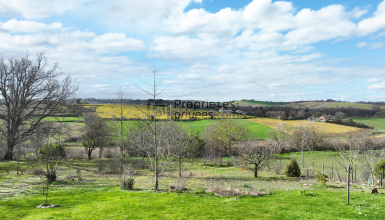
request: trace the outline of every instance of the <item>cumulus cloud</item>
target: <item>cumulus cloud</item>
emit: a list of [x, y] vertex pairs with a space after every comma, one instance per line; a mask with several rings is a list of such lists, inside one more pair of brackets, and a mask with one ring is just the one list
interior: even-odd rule
[[[183, 95], [187, 98], [200, 98], [208, 96], [234, 98], [245, 95], [251, 95], [289, 100], [311, 97], [314, 87], [325, 85], [331, 87], [340, 88], [343, 81], [347, 84], [356, 78], [361, 78], [373, 80], [382, 75], [385, 68], [354, 65], [341, 64], [345, 57], [330, 59], [320, 59], [331, 55], [317, 50], [316, 43], [324, 41], [333, 41], [367, 35], [383, 29], [385, 1], [378, 5], [375, 13], [360, 21], [361, 17], [368, 12], [367, 8], [355, 8], [349, 12], [343, 5], [330, 5], [317, 10], [306, 8], [299, 10], [290, 1], [254, 0], [241, 9], [224, 8], [215, 13], [209, 12], [202, 8], [185, 11], [186, 7], [193, 2], [202, 4], [202, 0], [145, 0], [141, 1], [127, 0], [96, 1], [91, 4], [81, 5], [89, 0], [73, 1], [47, 1], [45, 6], [41, 6], [45, 1], [35, 1], [34, 5], [28, 1], [19, 0], [11, 1], [0, 0], [0, 16], [12, 18], [0, 24], [0, 48], [4, 56], [24, 56], [26, 48], [31, 52], [46, 51], [50, 56], [50, 60], [59, 61], [63, 71], [72, 75], [78, 80], [85, 84], [84, 88], [103, 89], [103, 95], [109, 94], [107, 89], [112, 89], [114, 83], [126, 83], [125, 78], [132, 76], [145, 76], [148, 71], [148, 62], [161, 65], [162, 75], [170, 85], [171, 92], [165, 94], [169, 96], [173, 93]], [[46, 23], [29, 20], [45, 18], [54, 15], [63, 15], [72, 13], [92, 21], [96, 28], [102, 26], [99, 33], [90, 30], [65, 27], [60, 22]], [[382, 42], [361, 42], [355, 46], [368, 50], [384, 47]], [[144, 57], [134, 57], [130, 51], [143, 51]], [[84, 89], [82, 94], [93, 95], [88, 90]], [[325, 94], [318, 92], [319, 97]]]
[[361, 43], [357, 43], [356, 46], [360, 48], [363, 48], [369, 50], [373, 50], [378, 49], [384, 46], [385, 44], [381, 42], [374, 43], [360, 42]]
[[382, 83], [374, 84], [369, 86], [368, 89], [375, 90], [385, 90], [385, 82], [380, 82]]
[[381, 80], [378, 78], [374, 78], [367, 80], [367, 82], [378, 82]]
[[3, 23], [1, 21], [0, 24], [0, 32], [13, 33], [34, 33], [43, 32], [43, 33], [56, 31], [62, 29], [63, 27], [61, 23], [59, 22], [55, 22], [51, 24], [46, 24], [34, 21], [30, 21], [26, 20], [22, 21], [19, 21], [15, 19], [13, 19]]
[[62, 14], [67, 11], [72, 11], [78, 9], [83, 3], [92, 1], [94, 0], [53, 0], [55, 1], [49, 0], [36, 0], [32, 1], [28, 0], [0, 0], [0, 16], [5, 17], [21, 17], [29, 19], [40, 19], [52, 16], [57, 14], [58, 15]]
[[375, 12], [372, 17], [363, 20], [358, 23], [356, 32], [359, 36], [363, 36], [377, 31], [385, 28], [385, 21], [384, 23], [385, 17], [385, 0], [378, 5], [376, 12]]

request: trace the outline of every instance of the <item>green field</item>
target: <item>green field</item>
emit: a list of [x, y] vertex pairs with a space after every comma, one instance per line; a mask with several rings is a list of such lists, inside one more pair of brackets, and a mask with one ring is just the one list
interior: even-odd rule
[[[68, 176], [76, 175], [76, 168], [82, 169], [82, 180], [54, 182], [50, 187], [48, 195], [48, 203], [61, 205], [57, 208], [45, 209], [36, 209], [38, 205], [45, 203], [45, 199], [42, 195], [42, 178], [27, 173], [30, 169], [24, 161], [21, 165], [22, 175], [15, 175], [16, 162], [0, 162], [0, 219], [313, 219], [383, 219], [385, 212], [382, 208], [385, 204], [385, 189], [377, 185], [380, 194], [371, 195], [370, 190], [362, 183], [361, 172], [362, 168], [359, 167], [357, 181], [351, 187], [351, 196], [350, 205], [346, 205], [346, 184], [338, 182], [336, 177], [329, 181], [326, 186], [319, 185], [314, 179], [310, 180], [313, 188], [301, 189], [301, 183], [307, 182], [306, 177], [298, 178], [287, 177], [281, 174], [275, 174], [268, 168], [257, 178], [252, 177], [252, 171], [247, 168], [243, 171], [241, 167], [225, 166], [221, 163], [217, 164], [211, 164], [206, 168], [203, 160], [197, 158], [192, 165], [189, 158], [183, 161], [183, 178], [176, 176], [177, 163], [167, 166], [165, 175], [160, 180], [160, 192], [156, 193], [151, 191], [152, 179], [148, 170], [138, 170], [135, 175], [136, 182], [134, 191], [123, 191], [118, 187], [119, 179], [117, 174], [113, 174], [106, 170], [102, 172], [98, 170], [99, 159], [92, 160], [75, 160], [70, 167], [66, 167], [59, 179]], [[321, 172], [324, 163], [326, 172], [329, 176], [329, 168], [333, 162], [342, 177], [346, 174], [336, 161], [337, 154], [332, 152], [305, 152], [305, 162], [312, 176], [314, 163], [315, 173]], [[279, 154], [277, 162], [286, 165], [292, 157], [296, 158], [300, 164], [301, 153]], [[219, 196], [209, 191], [212, 186], [223, 190], [235, 188], [235, 198], [231, 194], [224, 196]], [[187, 191], [169, 191], [169, 186], [179, 183], [186, 185]], [[238, 190], [249, 192], [257, 191], [264, 196], [237, 195]], [[130, 160], [142, 160], [139, 158], [130, 158]], [[303, 175], [305, 175], [305, 169], [301, 168]], [[13, 190], [12, 194], [6, 193]]]
[[385, 130], [385, 118], [376, 118], [370, 117], [372, 118], [353, 118], [355, 122], [356, 121], [357, 121], [365, 123], [370, 126], [372, 126], [375, 128], [373, 129]]
[[340, 107], [338, 108], [345, 107], [345, 108], [350, 107], [363, 109], [367, 109], [371, 110], [372, 109], [372, 105], [370, 104], [351, 103], [339, 102], [341, 103], [338, 103], [332, 104], [327, 107], [332, 108]]
[[123, 191], [115, 187], [93, 187], [73, 188], [68, 187], [64, 188], [54, 188], [50, 193], [50, 203], [61, 204], [59, 208], [39, 209], [35, 207], [45, 202], [42, 195], [26, 195], [6, 201], [0, 201], [0, 219], [383, 219], [385, 212], [381, 207], [385, 206], [385, 194], [371, 195], [367, 192], [360, 192], [352, 193], [352, 203], [347, 206], [345, 200], [345, 192], [330, 190], [302, 193], [298, 190], [290, 191], [277, 191], [272, 194], [258, 197], [244, 196], [235, 198], [214, 196], [203, 191], [199, 193], [155, 193], [143, 191], [131, 192]]
[[84, 119], [81, 116], [79, 117], [49, 117], [45, 118], [46, 121], [61, 122], [70, 122], [81, 121]]
[[272, 106], [275, 105], [286, 105], [289, 103], [281, 102], [274, 102], [258, 101], [249, 101], [243, 100], [245, 101], [235, 101], [235, 103], [246, 103], [258, 105]]
[[[267, 134], [270, 130], [274, 130], [273, 129], [267, 126], [257, 123], [250, 121], [239, 119], [237, 119], [241, 122], [246, 124], [246, 125], [250, 130], [250, 134], [253, 138], [260, 139], [265, 139], [267, 138]], [[197, 131], [202, 132], [205, 127], [213, 123], [214, 120], [213, 120], [205, 119], [207, 120], [192, 121], [188, 121], [182, 122], [187, 126], [189, 126], [192, 130], [196, 132]]]

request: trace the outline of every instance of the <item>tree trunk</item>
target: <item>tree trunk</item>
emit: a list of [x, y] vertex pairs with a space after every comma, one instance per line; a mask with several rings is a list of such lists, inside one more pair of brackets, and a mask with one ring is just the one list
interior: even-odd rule
[[181, 169], [182, 165], [180, 164], [182, 164], [181, 157], [180, 155], [179, 158], [179, 177], [181, 177]]
[[11, 152], [7, 151], [5, 155], [4, 160], [12, 160], [13, 158], [12, 150]]
[[103, 158], [102, 157], [103, 148], [99, 148], [99, 159]]
[[258, 165], [255, 164], [254, 171], [254, 177], [258, 177]]
[[46, 174], [46, 176], [48, 183], [52, 183], [52, 182], [56, 181], [56, 173], [50, 173]]
[[88, 158], [88, 160], [91, 160], [92, 151], [88, 151], [90, 152], [87, 152]]
[[304, 169], [304, 150], [302, 148], [302, 166]]
[[4, 160], [13, 160], [13, 153], [14, 145], [11, 145], [9, 142], [8, 145], [7, 151], [5, 155]]

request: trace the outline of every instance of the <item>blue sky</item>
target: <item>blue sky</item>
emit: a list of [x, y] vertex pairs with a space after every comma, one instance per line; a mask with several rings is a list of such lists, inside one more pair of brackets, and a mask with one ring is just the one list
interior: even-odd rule
[[374, 0], [370, 1], [333, 1], [329, 0], [321, 1], [296, 0], [292, 1], [250, 0], [110, 0], [58, 0], [54, 1], [0, 0], [0, 55], [4, 58], [25, 56], [27, 50], [31, 55], [44, 50], [52, 63], [57, 61], [64, 75], [70, 75], [80, 86], [76, 97], [114, 98], [121, 87], [129, 98], [148, 98], [138, 87], [146, 87], [145, 82], [152, 82], [151, 67], [159, 70], [157, 76], [167, 87], [160, 97], [167, 99], [233, 100], [246, 98], [250, 99], [280, 101], [331, 99], [350, 101], [385, 101], [385, 64], [383, 60], [385, 44], [385, 1]]

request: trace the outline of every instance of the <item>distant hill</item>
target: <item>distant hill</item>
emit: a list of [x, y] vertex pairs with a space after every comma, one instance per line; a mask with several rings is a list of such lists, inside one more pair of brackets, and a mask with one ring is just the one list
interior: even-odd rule
[[243, 100], [239, 100], [241, 101], [234, 101], [234, 103], [238, 103], [242, 106], [250, 105], [255, 106], [271, 106], [281, 105], [285, 105], [289, 104], [286, 102], [276, 102], [260, 101]]
[[339, 108], [343, 107], [346, 108], [350, 107], [362, 109], [366, 109], [371, 110], [372, 108], [372, 104], [353, 103], [347, 102], [322, 102], [308, 101], [306, 102], [302, 102], [294, 103], [297, 105], [301, 107], [302, 108], [310, 108], [314, 109], [321, 108]]

